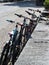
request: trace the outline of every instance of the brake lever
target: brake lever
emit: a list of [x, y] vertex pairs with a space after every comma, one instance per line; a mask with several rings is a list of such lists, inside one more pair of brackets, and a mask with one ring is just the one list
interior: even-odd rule
[[12, 23], [14, 23], [16, 21], [9, 20], [5, 20]]

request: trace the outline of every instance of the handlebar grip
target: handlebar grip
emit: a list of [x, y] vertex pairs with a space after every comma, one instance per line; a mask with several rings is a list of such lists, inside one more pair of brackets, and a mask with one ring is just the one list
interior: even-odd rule
[[30, 15], [32, 15], [30, 12], [26, 11], [24, 11]]
[[9, 20], [5, 20], [12, 23], [16, 21]]
[[31, 9], [27, 9], [31, 11], [33, 10]]
[[17, 17], [21, 17], [23, 16], [15, 13], [15, 15], [19, 16]]
[[28, 10], [33, 11], [38, 11], [33, 9], [28, 9]]

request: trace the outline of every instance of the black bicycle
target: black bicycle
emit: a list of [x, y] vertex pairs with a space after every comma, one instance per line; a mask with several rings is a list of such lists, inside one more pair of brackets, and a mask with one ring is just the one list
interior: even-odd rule
[[[5, 45], [1, 54], [1, 57], [0, 57], [0, 65], [8, 65], [8, 63], [12, 55], [11, 56], [12, 46], [14, 43], [15, 42], [15, 39], [17, 37], [17, 33], [16, 34], [14, 33], [14, 36], [13, 36], [13, 33], [9, 33], [10, 39]], [[16, 32], [16, 31], [15, 31]]]
[[11, 38], [5, 45], [1, 54], [0, 63], [0, 65], [7, 65], [7, 58], [10, 46], [11, 42]]

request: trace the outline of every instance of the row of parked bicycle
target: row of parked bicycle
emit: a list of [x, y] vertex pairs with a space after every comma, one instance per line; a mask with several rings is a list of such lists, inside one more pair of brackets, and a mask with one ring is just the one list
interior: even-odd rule
[[[43, 19], [43, 15], [42, 15], [40, 10], [27, 9], [29, 10], [27, 11], [24, 11], [33, 17], [29, 18], [19, 14], [14, 14], [16, 15], [21, 18], [21, 17], [24, 18], [23, 23], [24, 24], [17, 23], [14, 30], [13, 31], [9, 33], [10, 38], [9, 41], [7, 41], [2, 51], [0, 59], [0, 65], [14, 65], [15, 62], [18, 58], [22, 50], [26, 43], [29, 39], [31, 36], [31, 34], [35, 28], [38, 22], [41, 20], [47, 21], [44, 17]], [[38, 16], [34, 13], [37, 12], [41, 14], [41, 15]], [[21, 26], [20, 31], [18, 31], [18, 25]], [[26, 23], [26, 19], [29, 19], [29, 24]], [[32, 14], [31, 12], [32, 10], [33, 12]], [[10, 22], [12, 22], [11, 20]], [[30, 13], [29, 11], [30, 10]]]

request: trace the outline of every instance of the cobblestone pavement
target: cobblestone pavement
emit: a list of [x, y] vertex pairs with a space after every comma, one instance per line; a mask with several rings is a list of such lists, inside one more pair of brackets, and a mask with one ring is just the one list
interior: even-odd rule
[[[4, 46], [6, 41], [9, 40], [8, 32], [12, 31], [14, 28], [16, 24], [16, 22], [21, 22], [22, 23], [23, 22], [23, 18], [21, 18], [21, 19], [14, 15], [15, 13], [22, 14], [25, 16], [30, 17], [32, 17], [27, 15], [29, 14], [26, 14], [25, 10], [27, 10], [29, 8], [38, 9], [43, 10], [44, 8], [43, 7], [39, 8], [41, 7], [37, 7], [33, 4], [35, 3], [30, 2], [32, 3], [20, 2], [22, 3], [18, 2], [20, 3], [15, 2], [11, 3], [10, 2], [8, 3], [0, 3], [0, 55], [1, 53], [1, 52]], [[11, 23], [6, 21], [7, 20], [11, 20], [15, 21], [15, 23]]]

